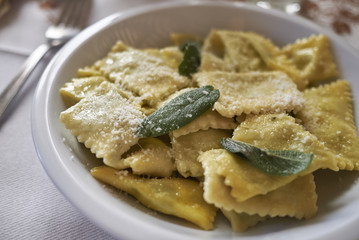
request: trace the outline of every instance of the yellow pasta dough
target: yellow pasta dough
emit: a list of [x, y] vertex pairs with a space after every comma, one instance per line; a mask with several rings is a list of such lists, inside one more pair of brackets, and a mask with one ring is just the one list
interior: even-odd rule
[[179, 33], [170, 33], [170, 38], [172, 43], [177, 46], [181, 46], [180, 45], [190, 41], [199, 42], [203, 41], [201, 40], [203, 39], [199, 36], [193, 34]]
[[308, 38], [300, 39], [294, 43], [288, 45], [281, 49], [281, 53], [275, 59], [268, 59], [267, 64], [273, 69], [286, 72], [296, 83], [299, 89], [303, 90], [309, 83], [337, 77], [338, 73], [330, 49], [329, 39], [324, 35], [320, 34], [321, 35], [314, 35]]
[[315, 183], [313, 174], [309, 174], [297, 178], [288, 184], [283, 186], [264, 195], [259, 195], [249, 199], [236, 205], [235, 211], [240, 212], [244, 212], [252, 215], [255, 214], [262, 216], [268, 215], [272, 217], [277, 216], [288, 216], [300, 219], [304, 218], [307, 219], [311, 218], [317, 214], [317, 195], [315, 191]]
[[263, 36], [253, 32], [243, 32], [242, 35], [245, 38], [250, 42], [253, 47], [257, 52], [265, 63], [267, 64], [269, 60], [270, 60], [276, 57], [280, 54], [280, 49], [276, 46], [268, 39]]
[[172, 137], [172, 145], [174, 152], [175, 162], [177, 170], [182, 176], [187, 177], [199, 177], [203, 176], [203, 169], [200, 162], [198, 162], [197, 158], [201, 152], [213, 149], [221, 148], [220, 139], [224, 137], [231, 137], [231, 131], [222, 130], [218, 129], [209, 129], [207, 130], [202, 130], [192, 133], [178, 137]]
[[[244, 72], [266, 70], [267, 66], [257, 52], [253, 47], [251, 43], [248, 39], [248, 36], [244, 36], [243, 32], [236, 31], [220, 30], [212, 30], [205, 40], [203, 48], [203, 51], [211, 53], [220, 58], [222, 58], [226, 65], [232, 66], [233, 69], [238, 72]], [[210, 65], [207, 62], [206, 65]]]
[[[207, 151], [199, 155], [198, 159], [204, 169], [205, 182], [204, 183], [205, 195], [204, 195], [207, 202], [214, 203], [216, 198], [227, 195], [228, 190], [229, 188], [231, 193], [230, 196], [237, 202], [242, 202], [255, 196], [261, 194], [265, 194], [289, 183], [297, 177], [293, 175], [284, 177], [272, 176], [266, 174], [256, 168], [247, 161], [237, 157], [223, 149], [217, 149], [213, 150]], [[223, 182], [228, 188], [227, 190], [221, 186], [216, 188], [217, 189], [211, 192], [211, 184], [218, 186], [218, 182]], [[217, 205], [217, 207], [224, 208], [226, 205]], [[220, 194], [220, 189], [225, 193]], [[217, 180], [222, 177], [221, 181]], [[222, 200], [225, 201], [224, 197]]]
[[285, 73], [279, 72], [262, 72], [240, 73], [214, 72], [203, 72], [195, 74], [194, 79], [200, 86], [211, 85], [220, 90], [220, 99], [215, 103], [214, 107], [222, 116], [230, 118], [241, 115], [243, 113], [247, 114], [252, 113], [256, 114], [269, 112], [274, 113], [289, 111], [297, 111], [301, 109], [303, 102], [302, 93], [298, 91], [295, 85], [289, 77]]
[[60, 119], [78, 140], [79, 142], [84, 143], [86, 147], [90, 149], [99, 158], [103, 158], [104, 163], [110, 166], [114, 164], [122, 164], [121, 157], [131, 146], [136, 144], [138, 140], [134, 133], [137, 126], [145, 116], [118, 93], [118, 89], [112, 84], [105, 81], [95, 91], [95, 93], [84, 98], [79, 102], [61, 113]]
[[230, 64], [228, 64], [221, 58], [210, 52], [208, 52], [202, 51], [201, 56], [201, 63], [200, 67], [199, 72], [204, 72], [209, 71], [209, 72], [213, 71], [217, 71], [234, 72], [236, 71], [234, 66]]
[[[62, 87], [60, 93], [66, 105], [71, 106], [60, 114], [60, 119], [73, 135], [99, 158], [103, 159], [104, 166], [93, 168], [90, 172], [96, 179], [131, 194], [144, 205], [160, 212], [185, 219], [206, 230], [213, 229], [217, 208], [221, 210], [232, 226], [233, 231], [242, 232], [258, 223], [274, 217], [293, 217], [299, 219], [307, 219], [315, 216], [318, 208], [315, 181], [312, 173], [319, 169], [326, 168], [333, 170], [359, 170], [359, 140], [354, 121], [352, 99], [349, 82], [342, 80], [311, 88], [307, 86], [320, 85], [322, 80], [330, 81], [339, 74], [331, 52], [329, 38], [320, 34], [301, 39], [282, 47], [276, 46], [269, 38], [252, 32], [213, 29], [204, 40], [191, 34], [172, 34], [171, 38], [175, 45], [159, 49], [155, 48], [136, 49], [119, 40], [107, 55], [93, 64], [79, 69], [76, 77]], [[138, 138], [135, 133], [143, 119], [183, 93], [209, 84], [220, 91], [219, 99], [200, 116], [184, 126], [158, 137]], [[309, 166], [301, 172], [287, 176], [270, 175], [258, 169], [247, 160], [225, 150], [219, 141], [224, 137], [250, 144], [263, 149], [300, 151], [314, 156]], [[179, 66], [186, 55], [177, 46], [189, 40], [196, 40], [201, 47], [200, 65], [197, 72], [188, 77], [179, 74]]]
[[106, 81], [106, 78], [99, 76], [94, 76], [96, 77], [78, 78], [72, 79], [72, 81], [70, 82], [65, 83], [65, 84], [60, 90], [61, 95], [64, 101], [67, 105], [71, 106], [78, 102], [87, 95], [91, 94], [102, 82]]
[[298, 118], [302, 119], [304, 127], [323, 142], [327, 150], [333, 153], [338, 163], [338, 168], [346, 170], [359, 170], [359, 140], [353, 117], [352, 107], [352, 100], [350, 86], [348, 82], [343, 80], [338, 80], [338, 81], [315, 88], [304, 91], [305, 104], [303, 109], [298, 114]]
[[[146, 175], [156, 177], [169, 177], [175, 169], [174, 161], [172, 155], [172, 149], [160, 140], [155, 138], [147, 138], [139, 140], [138, 145], [139, 150], [132, 153], [128, 156], [123, 159], [125, 165], [131, 168], [134, 174], [141, 175]], [[119, 169], [125, 169], [123, 167]]]
[[[229, 211], [234, 211], [238, 213], [245, 213], [251, 215], [258, 215], [262, 217], [268, 216], [272, 217], [279, 216], [288, 216], [295, 217], [299, 219], [312, 217], [316, 214], [317, 208], [316, 204], [317, 198], [313, 176], [312, 174], [301, 177], [293, 176], [283, 177], [269, 176], [256, 169], [245, 160], [239, 158], [224, 150], [219, 149], [205, 152], [199, 156], [199, 160], [202, 164], [205, 170], [204, 193], [204, 197], [206, 201], [213, 204], [219, 208]], [[277, 187], [266, 193], [255, 194], [246, 199], [237, 196], [235, 190], [240, 188], [242, 193], [247, 196], [246, 193], [255, 192], [261, 188], [261, 183], [264, 185], [272, 185]], [[228, 184], [228, 177], [231, 173], [231, 179], [237, 182], [235, 186]], [[278, 181], [285, 184], [278, 187]]]
[[[118, 85], [123, 89], [130, 91], [136, 96], [140, 97], [143, 101], [143, 103], [153, 107], [160, 101], [161, 101], [171, 94], [189, 85], [191, 81], [186, 77], [179, 75], [177, 68], [173, 68], [168, 62], [167, 57], [159, 57], [159, 53], [158, 51], [154, 53], [150, 50], [147, 51], [130, 48], [119, 52], [110, 52], [99, 67], [100, 71], [109, 79]], [[174, 62], [176, 62], [176, 58], [174, 58]]]
[[[285, 114], [268, 114], [266, 115], [255, 115], [249, 117], [237, 127], [234, 133], [233, 139], [249, 143], [258, 147], [276, 150], [280, 149], [295, 150], [314, 154], [313, 160], [309, 167], [299, 174], [282, 177], [268, 175], [254, 167], [245, 160], [235, 160], [236, 158], [224, 150], [221, 152], [213, 152], [214, 156], [209, 156], [205, 157], [217, 159], [217, 173], [225, 177], [225, 184], [232, 188], [231, 195], [238, 201], [244, 201], [259, 194], [265, 194], [287, 184], [292, 181], [299, 175], [301, 176], [306, 175], [320, 168], [329, 168], [334, 170], [338, 170], [333, 154], [325, 150], [324, 146], [315, 136], [308, 132], [301, 126], [295, 123], [294, 118], [290, 117]], [[199, 159], [202, 163], [203, 156], [201, 155]]]
[[243, 232], [249, 228], [255, 226], [257, 223], [265, 221], [267, 219], [266, 217], [262, 217], [258, 215], [249, 215], [245, 213], [237, 213], [234, 211], [229, 211], [222, 209], [221, 210], [222, 212], [226, 218], [230, 221], [231, 225], [233, 231], [238, 232]]
[[199, 226], [204, 229], [208, 230], [213, 228], [213, 224], [216, 213], [216, 208], [203, 200], [203, 190], [199, 183], [193, 180], [178, 178], [144, 178], [136, 176], [125, 171], [121, 171], [108, 167], [102, 166], [104, 167], [97, 167], [91, 170], [91, 173], [95, 178], [122, 190], [136, 197], [141, 203], [150, 208], [158, 211], [185, 219]]
[[93, 66], [88, 66], [78, 69], [77, 74], [80, 77], [88, 77], [101, 76], [101, 72]]
[[231, 118], [226, 118], [222, 116], [216, 111], [210, 109], [199, 117], [183, 127], [176, 130], [172, 131], [172, 136], [177, 137], [202, 130], [206, 130], [210, 128], [215, 129], [234, 129], [237, 127], [238, 123]]
[[262, 115], [252, 115], [247, 117], [235, 130], [233, 134], [233, 139], [236, 140], [245, 142], [256, 146], [262, 148], [277, 150], [279, 149], [284, 150], [294, 150], [307, 153], [313, 153], [314, 157], [312, 162], [305, 172], [309, 173], [321, 168], [328, 168], [337, 171], [338, 169], [336, 162], [332, 153], [328, 152], [323, 143], [317, 139], [317, 137], [305, 130], [305, 128], [296, 122], [294, 118], [286, 114], [264, 114]]
[[171, 47], [167, 47], [160, 49], [153, 48], [151, 49], [144, 49], [143, 51], [151, 55], [159, 58], [163, 60], [163, 64], [164, 64], [170, 67], [170, 68], [177, 69], [178, 66], [182, 60], [183, 56], [183, 54], [179, 49], [178, 47], [172, 46]]

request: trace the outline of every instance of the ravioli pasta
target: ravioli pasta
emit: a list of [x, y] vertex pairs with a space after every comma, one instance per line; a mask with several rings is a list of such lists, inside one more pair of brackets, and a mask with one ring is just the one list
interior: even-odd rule
[[[281, 47], [259, 33], [218, 29], [212, 29], [205, 38], [188, 34], [174, 33], [170, 36], [174, 45], [162, 48], [139, 49], [118, 41], [108, 54], [91, 65], [81, 67], [75, 77], [67, 82], [60, 90], [66, 109], [60, 115], [60, 119], [68, 130], [96, 156], [104, 165], [92, 169], [91, 174], [98, 180], [128, 193], [148, 208], [184, 219], [203, 229], [208, 230], [215, 228], [215, 217], [217, 213], [224, 214], [235, 232], [242, 232], [270, 218], [292, 217], [299, 220], [314, 218], [318, 212], [315, 173], [319, 168], [333, 171], [346, 170], [359, 170], [359, 140], [354, 121], [350, 82], [338, 78], [337, 67], [331, 52], [329, 39], [322, 34], [307, 36]], [[220, 97], [211, 108], [188, 124], [160, 137], [138, 138], [135, 130], [145, 118], [181, 94], [209, 84], [220, 91]], [[298, 151], [314, 155], [310, 165], [301, 172], [286, 176], [272, 176], [258, 169], [247, 160], [224, 149], [220, 143], [221, 138], [229, 138], [250, 144], [262, 149]], [[179, 46], [188, 41], [196, 41], [201, 44], [201, 62], [197, 72], [188, 77], [180, 74], [178, 69], [184, 55]]]
[[242, 73], [230, 73], [220, 72], [203, 72], [196, 74], [195, 79], [198, 82], [199, 86], [211, 85], [220, 90], [220, 99], [216, 102], [214, 107], [221, 115], [229, 118], [243, 114], [241, 113], [248, 114], [253, 113], [255, 114], [271, 112], [283, 112], [298, 111], [302, 106], [303, 102], [303, 98], [301, 93], [291, 79], [284, 73], [275, 71], [259, 73], [258, 72]]
[[[316, 204], [317, 196], [315, 192], [315, 186], [312, 174], [308, 174], [302, 177], [297, 178], [293, 177], [288, 178], [288, 183], [271, 191], [266, 194], [259, 194], [245, 200], [240, 199], [235, 194], [235, 186], [228, 184], [227, 173], [223, 172], [223, 168], [230, 170], [234, 167], [236, 159], [233, 155], [222, 149], [219, 149], [206, 152], [200, 155], [199, 160], [203, 163], [205, 171], [205, 176], [209, 176], [207, 181], [204, 182], [204, 197], [207, 202], [212, 203], [217, 207], [223, 210], [230, 211], [234, 211], [237, 213], [245, 213], [249, 215], [257, 215], [262, 217], [271, 216], [269, 217], [282, 216], [286, 216], [295, 217], [299, 219], [304, 218], [309, 218], [315, 215], [317, 208]], [[252, 171], [247, 171], [250, 173], [242, 177], [234, 170], [235, 176], [237, 176], [236, 185], [246, 185], [245, 178], [250, 178], [249, 174], [256, 174]], [[265, 176], [258, 179], [257, 188], [260, 184], [259, 180], [270, 185], [270, 181]], [[251, 167], [250, 164], [243, 163], [242, 168], [246, 170]], [[272, 181], [276, 182], [278, 178], [272, 178]], [[248, 184], [248, 186], [255, 188], [257, 186]], [[248, 191], [248, 189], [244, 189], [243, 192]], [[260, 172], [256, 175], [260, 176]]]
[[131, 146], [136, 145], [138, 138], [132, 133], [136, 127], [144, 117], [144, 114], [133, 106], [127, 99], [123, 98], [118, 91], [116, 86], [109, 82], [105, 81], [90, 95], [84, 98], [74, 105], [61, 113], [60, 118], [65, 125], [79, 141], [85, 144], [98, 158], [102, 158], [105, 163], [110, 166], [123, 166], [123, 161], [121, 158], [122, 154], [129, 150]]
[[177, 170], [182, 176], [187, 177], [203, 177], [203, 169], [201, 163], [197, 159], [200, 153], [213, 149], [221, 148], [220, 139], [226, 137], [231, 137], [231, 131], [224, 130], [220, 129], [209, 129], [207, 130], [202, 130], [182, 136], [178, 137], [172, 137], [171, 141], [174, 152], [174, 156]]
[[[125, 50], [115, 51], [109, 53], [105, 60], [98, 64], [99, 71], [110, 80], [120, 86], [124, 89], [132, 92], [136, 96], [138, 97], [146, 104], [153, 107], [161, 100], [165, 99], [170, 94], [175, 92], [189, 85], [190, 81], [188, 78], [181, 76], [173, 66], [177, 63], [176, 61], [172, 62], [167, 60], [168, 51], [154, 50], [141, 50], [125, 47]], [[172, 60], [177, 58], [175, 57], [170, 58], [171, 54], [168, 58]]]
[[340, 169], [349, 170], [359, 170], [359, 158], [357, 157], [359, 154], [359, 140], [357, 136], [352, 111], [352, 100], [349, 83], [343, 80], [339, 80], [330, 84], [327, 84], [318, 88], [309, 89], [304, 92], [304, 96], [306, 100], [303, 110], [298, 114], [298, 118], [302, 120], [305, 127], [308, 131], [317, 136], [319, 140], [323, 142], [327, 150], [337, 156], [337, 164]]

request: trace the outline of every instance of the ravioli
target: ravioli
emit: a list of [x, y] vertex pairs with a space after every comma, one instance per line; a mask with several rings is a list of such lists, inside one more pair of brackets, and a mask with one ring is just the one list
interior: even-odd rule
[[73, 81], [65, 83], [65, 85], [60, 89], [60, 93], [65, 103], [69, 106], [71, 106], [75, 104], [85, 97], [86, 95], [90, 95], [102, 82], [106, 81], [106, 78], [99, 76], [94, 76], [96, 77], [92, 77], [76, 78], [71, 80]]
[[210, 52], [208, 52], [202, 51], [201, 56], [201, 64], [199, 70], [199, 72], [223, 71], [228, 72], [235, 72], [236, 70], [234, 66], [230, 64], [228, 64], [221, 58]]
[[276, 46], [274, 45], [270, 39], [266, 38], [263, 36], [253, 32], [244, 32], [243, 31], [242, 36], [248, 40], [264, 62], [268, 65], [268, 61], [277, 57], [280, 53], [280, 49]]
[[288, 45], [281, 49], [281, 53], [276, 58], [267, 60], [267, 63], [272, 69], [286, 72], [293, 80], [301, 91], [302, 90], [309, 85], [308, 84], [337, 77], [338, 73], [336, 65], [334, 62], [330, 49], [330, 44], [328, 38], [324, 35], [320, 34], [318, 35], [314, 35], [308, 38], [300, 39], [294, 43]]
[[327, 150], [333, 153], [336, 159], [339, 168], [345, 170], [359, 170], [359, 140], [353, 117], [353, 110], [351, 92], [349, 83], [344, 80], [338, 80], [338, 81], [318, 87], [309, 89], [304, 92], [305, 103], [303, 109], [299, 112], [297, 117], [301, 119], [305, 128], [323, 142]]
[[297, 123], [295, 118], [286, 114], [280, 113], [282, 114], [274, 114], [252, 115], [247, 117], [235, 130], [233, 134], [233, 139], [236, 140], [245, 142], [256, 146], [262, 148], [277, 150], [294, 150], [307, 153], [313, 153], [314, 155], [313, 161], [307, 169], [308, 173], [312, 172], [319, 168], [330, 169], [335, 171], [339, 170], [336, 164], [333, 153], [328, 152], [323, 143], [314, 135], [309, 132], [301, 125]]
[[164, 64], [170, 67], [170, 68], [177, 69], [182, 60], [183, 56], [183, 54], [179, 49], [179, 48], [175, 46], [170, 46], [172, 47], [167, 47], [160, 49], [155, 48], [149, 49], [144, 49], [143, 51], [151, 55], [159, 58], [163, 60], [163, 64]]
[[[205, 52], [211, 53], [219, 58], [222, 58], [226, 65], [231, 66], [237, 72], [245, 72], [267, 70], [267, 67], [265, 63], [252, 45], [251, 42], [245, 34], [245, 33], [237, 31], [219, 30], [212, 30], [205, 40], [204, 45], [202, 50]], [[207, 61], [205, 66], [210, 65]]]
[[[60, 119], [73, 135], [103, 161], [103, 166], [91, 169], [91, 174], [98, 180], [128, 193], [144, 205], [159, 212], [179, 217], [193, 223], [204, 230], [214, 229], [217, 208], [221, 211], [231, 224], [233, 231], [241, 232], [267, 219], [287, 217], [299, 219], [311, 219], [318, 212], [316, 188], [313, 173], [319, 169], [342, 170], [359, 170], [359, 139], [354, 121], [352, 99], [349, 82], [343, 80], [333, 81], [339, 73], [330, 49], [330, 41], [326, 36], [319, 34], [300, 39], [283, 47], [278, 46], [267, 37], [253, 32], [213, 29], [204, 39], [192, 34], [172, 34], [170, 38], [176, 46], [137, 49], [118, 40], [108, 54], [91, 65], [80, 68], [74, 78], [59, 89], [65, 105], [72, 106], [60, 114]], [[145, 118], [182, 93], [208, 84], [219, 90], [220, 97], [214, 105], [208, 106], [208, 110], [188, 124], [156, 138], [137, 138], [136, 131]], [[223, 138], [230, 138], [264, 149], [297, 151], [314, 155], [309, 167], [299, 173], [285, 176], [270, 175], [258, 169], [247, 160], [225, 150], [219, 141]], [[179, 65], [183, 63], [184, 54], [179, 46], [187, 41], [196, 41], [201, 48], [200, 65], [197, 72], [187, 77], [179, 74]], [[187, 110], [195, 105], [187, 104]], [[183, 105], [173, 107], [176, 111]]]
[[211, 85], [220, 90], [220, 99], [215, 103], [214, 108], [223, 116], [229, 118], [241, 115], [242, 113], [249, 114], [272, 113], [296, 111], [300, 110], [303, 104], [303, 100], [302, 93], [298, 91], [296, 86], [286, 74], [281, 72], [261, 72], [239, 73], [213, 72], [203, 72], [195, 74], [194, 79], [200, 86]]
[[226, 129], [230, 130], [236, 128], [238, 124], [234, 119], [230, 118], [226, 118], [220, 115], [217, 111], [212, 111], [214, 110], [210, 109], [199, 117], [183, 127], [173, 131], [172, 132], [173, 137], [177, 137], [202, 130], [207, 130], [211, 128], [214, 129]]
[[197, 159], [201, 152], [208, 151], [206, 150], [221, 148], [220, 139], [224, 137], [231, 137], [231, 131], [222, 130], [216, 129], [209, 129], [207, 130], [202, 130], [192, 133], [178, 137], [172, 137], [171, 139], [172, 147], [174, 151], [175, 162], [177, 171], [184, 177], [199, 177], [203, 176], [203, 169], [201, 163]]
[[136, 144], [138, 140], [134, 133], [137, 126], [145, 116], [138, 110], [126, 99], [121, 96], [116, 86], [111, 83], [105, 81], [95, 90], [94, 94], [87, 96], [71, 107], [64, 111], [60, 115], [60, 120], [63, 122], [67, 129], [71, 130], [72, 134], [77, 137], [78, 141], [85, 144], [98, 158], [103, 158], [104, 163], [109, 166], [122, 164], [121, 158], [122, 154], [129, 150], [131, 146]]
[[256, 115], [250, 116], [236, 128], [233, 135], [233, 139], [251, 144], [258, 147], [276, 150], [294, 150], [314, 154], [313, 161], [306, 170], [295, 175], [291, 175], [283, 177], [268, 175], [254, 167], [245, 160], [235, 160], [236, 158], [223, 152], [216, 154], [212, 157], [217, 159], [217, 167], [218, 174], [224, 176], [226, 185], [232, 187], [232, 196], [239, 201], [243, 201], [259, 194], [265, 194], [287, 184], [292, 181], [298, 176], [302, 176], [311, 173], [320, 168], [329, 168], [337, 172], [338, 168], [333, 154], [327, 151], [324, 146], [317, 138], [295, 122], [295, 119], [285, 114], [268, 114], [266, 115]]
[[170, 37], [171, 41], [174, 45], [179, 46], [187, 42], [193, 41], [196, 42], [202, 42], [202, 37], [198, 36], [198, 35], [183, 33], [170, 33]]
[[171, 65], [176, 65], [176, 57], [173, 58], [174, 63], [168, 64], [168, 54], [166, 57], [160, 56], [161, 52], [150, 50], [145, 51], [132, 48], [129, 48], [123, 51], [109, 53], [107, 57], [102, 62], [99, 67], [101, 73], [116, 84], [121, 88], [132, 92], [136, 97], [140, 97], [143, 101], [143, 105], [147, 105], [154, 107], [160, 101], [161, 101], [171, 94], [190, 85], [190, 78], [179, 75], [177, 68]]
[[[204, 197], [206, 201], [213, 204], [217, 207], [229, 211], [234, 211], [238, 213], [245, 213], [251, 215], [257, 215], [263, 217], [268, 216], [272, 217], [281, 216], [287, 216], [299, 218], [311, 218], [316, 214], [317, 208], [316, 204], [317, 198], [313, 175], [311, 174], [300, 177], [293, 175], [286, 177], [269, 176], [256, 169], [245, 160], [241, 159], [226, 151], [221, 149], [206, 151], [198, 157], [205, 171], [204, 192]], [[247, 198], [248, 194], [257, 192], [261, 187], [261, 183], [267, 187], [270, 185], [277, 186], [272, 191], [255, 194]], [[241, 193], [245, 195], [240, 197], [235, 193], [237, 189], [241, 189]], [[236, 185], [229, 184], [228, 180], [232, 180], [236, 181]], [[278, 186], [278, 182], [282, 182], [281, 186]], [[254, 183], [253, 178], [257, 182]]]
[[257, 223], [265, 221], [267, 219], [266, 217], [262, 217], [258, 215], [249, 215], [245, 213], [237, 213], [234, 211], [229, 211], [222, 209], [221, 210], [222, 212], [226, 218], [230, 221], [231, 225], [233, 231], [238, 232], [243, 232], [249, 228], [255, 226]]
[[146, 138], [144, 139], [140, 139], [138, 143], [137, 151], [134, 151], [124, 158], [123, 161], [126, 167], [120, 166], [120, 169], [124, 169], [128, 167], [132, 169], [133, 173], [139, 175], [145, 175], [155, 177], [167, 177], [171, 176], [175, 168], [172, 151], [171, 147], [168, 146], [160, 140], [155, 138]]
[[87, 77], [102, 76], [100, 71], [93, 66], [88, 66], [78, 69], [77, 73], [78, 77]]
[[208, 230], [213, 228], [213, 224], [216, 213], [216, 208], [203, 200], [203, 190], [199, 183], [193, 180], [178, 178], [143, 178], [132, 174], [126, 171], [119, 171], [109, 167], [104, 166], [91, 169], [91, 174], [97, 179], [124, 191], [132, 195], [144, 205], [150, 208], [166, 214], [173, 215], [187, 220], [199, 226], [204, 229]]

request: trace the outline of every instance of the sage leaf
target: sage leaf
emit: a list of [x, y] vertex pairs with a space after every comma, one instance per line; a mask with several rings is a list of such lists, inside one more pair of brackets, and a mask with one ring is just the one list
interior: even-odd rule
[[183, 52], [185, 51], [188, 45], [192, 45], [196, 46], [199, 51], [201, 48], [201, 46], [199, 42], [191, 40], [187, 40], [189, 41], [185, 41], [181, 44], [179, 46], [180, 51]]
[[186, 42], [180, 46], [180, 50], [184, 53], [183, 58], [180, 64], [179, 63], [178, 71], [180, 75], [186, 76], [191, 78], [191, 74], [196, 73], [201, 63], [201, 58], [200, 47], [198, 43], [196, 42]]
[[291, 150], [276, 150], [262, 149], [246, 143], [234, 140], [230, 138], [223, 138], [220, 142], [223, 147], [228, 151], [235, 154], [240, 157], [245, 159], [249, 161], [256, 167], [266, 173], [270, 175], [282, 176], [286, 176], [299, 173], [307, 168], [310, 164], [314, 156], [313, 154], [308, 154], [303, 152]]
[[136, 129], [136, 135], [141, 138], [148, 137], [155, 137], [163, 135], [180, 128], [191, 122], [212, 107], [219, 97], [219, 90], [213, 88], [213, 86], [207, 85], [184, 93], [178, 96], [143, 120]]

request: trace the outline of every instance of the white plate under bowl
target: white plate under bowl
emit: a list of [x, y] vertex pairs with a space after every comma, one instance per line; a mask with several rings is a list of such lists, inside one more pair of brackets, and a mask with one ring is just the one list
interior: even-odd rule
[[[173, 32], [192, 33], [204, 36], [213, 28], [253, 31], [265, 35], [278, 45], [294, 42], [298, 38], [307, 37], [314, 33], [323, 33], [329, 36], [334, 56], [340, 70], [340, 76], [350, 81], [352, 85], [354, 97], [359, 99], [359, 56], [343, 40], [331, 33], [299, 17], [289, 16], [277, 11], [270, 11], [242, 3], [224, 2], [167, 2], [167, 3], [152, 5], [112, 15], [89, 27], [63, 47], [46, 69], [37, 88], [33, 104], [32, 121], [32, 132], [39, 157], [46, 171], [55, 184], [68, 200], [85, 214], [88, 218], [113, 235], [123, 239], [255, 239], [342, 239], [358, 239], [359, 209], [359, 194], [358, 173], [354, 172], [333, 173], [329, 171], [320, 171], [316, 175], [319, 211], [316, 217], [307, 221], [302, 221], [286, 218], [267, 221], [241, 234], [232, 232], [230, 226], [223, 216], [217, 218], [214, 231], [204, 231], [180, 219], [155, 213], [142, 206], [130, 196], [110, 191], [88, 174], [91, 167], [102, 164], [100, 160], [96, 159], [80, 144], [74, 138], [59, 120], [59, 115], [65, 108], [59, 93], [59, 88], [74, 77], [78, 68], [88, 65], [105, 56], [115, 42], [120, 39], [136, 47], [162, 47], [170, 44], [169, 34]], [[355, 116], [358, 120], [359, 105], [355, 103]]]

